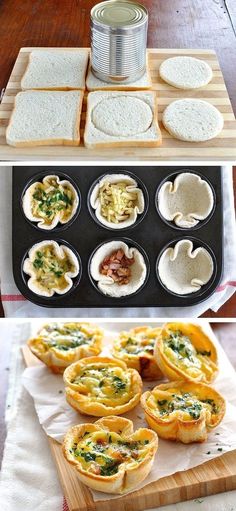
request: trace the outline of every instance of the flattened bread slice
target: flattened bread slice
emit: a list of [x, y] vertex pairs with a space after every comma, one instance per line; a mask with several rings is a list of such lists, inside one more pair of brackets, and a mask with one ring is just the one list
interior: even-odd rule
[[208, 283], [213, 274], [214, 268], [213, 260], [210, 253], [203, 247], [194, 248], [192, 240], [184, 239], [178, 241], [174, 247], [168, 247], [163, 253], [160, 258], [158, 266], [158, 272], [161, 280], [165, 287], [174, 293], [181, 295], [193, 293], [199, 291], [201, 287]]
[[158, 194], [158, 205], [160, 213], [166, 220], [174, 222], [178, 227], [187, 228], [195, 227], [199, 222], [207, 218], [213, 209], [214, 203], [214, 198], [212, 190], [210, 186], [205, 179], [203, 179], [198, 175], [191, 172], [182, 172], [175, 178], [173, 182], [168, 180], [161, 187]]
[[28, 65], [25, 73], [21, 81], [21, 88], [24, 90], [28, 89], [59, 90], [85, 89], [85, 78], [88, 62], [88, 50], [36, 50], [31, 52]]
[[67, 92], [57, 91], [26, 91], [18, 94], [15, 99], [15, 104], [6, 133], [6, 140], [8, 144], [17, 147], [22, 147], [46, 145], [66, 145], [77, 146], [80, 142], [80, 120], [82, 107], [83, 91], [71, 91]]
[[134, 91], [129, 92], [119, 91], [101, 91], [88, 93], [86, 123], [84, 137], [85, 146], [89, 148], [118, 147], [130, 146], [135, 147], [146, 147], [159, 146], [161, 143], [161, 133], [158, 124], [157, 115], [156, 96], [154, 92]]

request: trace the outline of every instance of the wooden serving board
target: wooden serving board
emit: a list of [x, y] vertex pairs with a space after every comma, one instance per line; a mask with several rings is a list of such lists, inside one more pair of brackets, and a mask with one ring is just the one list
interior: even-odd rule
[[[15, 95], [20, 91], [20, 82], [26, 68], [30, 53], [34, 48], [22, 48], [19, 53], [4, 94], [0, 108], [0, 160], [32, 160], [75, 160], [80, 161], [105, 160], [128, 161], [126, 160], [172, 161], [176, 160], [181, 161], [185, 160], [204, 161], [208, 160], [217, 161], [232, 161], [236, 159], [236, 122], [219, 63], [215, 52], [211, 50], [163, 49], [148, 49], [149, 65], [154, 90], [157, 92], [158, 101], [159, 121], [162, 132], [163, 140], [162, 146], [155, 148], [118, 148], [90, 150], [85, 148], [82, 141], [80, 147], [60, 146], [46, 146], [30, 148], [14, 148], [6, 144], [5, 133], [13, 107]], [[187, 97], [200, 98], [208, 101], [217, 107], [224, 116], [224, 128], [220, 135], [216, 138], [203, 143], [188, 143], [173, 138], [164, 128], [161, 121], [163, 109], [173, 100]], [[213, 79], [207, 86], [196, 90], [186, 91], [175, 88], [165, 83], [159, 76], [158, 70], [162, 61], [172, 56], [189, 55], [205, 60], [213, 68]], [[83, 106], [81, 129], [81, 134], [83, 137], [86, 109], [86, 94]]]
[[[67, 463], [62, 453], [61, 445], [56, 441], [48, 437], [50, 447], [57, 468], [58, 474], [67, 503], [70, 511], [114, 511], [114, 506], [117, 511], [141, 511], [171, 504], [236, 489], [236, 450], [226, 453], [221, 456], [194, 468], [186, 471], [178, 472], [171, 476], [165, 477], [154, 483], [152, 483], [139, 490], [116, 499], [95, 502], [89, 489], [78, 480], [75, 469]], [[28, 367], [42, 363], [31, 353], [27, 346], [22, 347], [25, 362]]]

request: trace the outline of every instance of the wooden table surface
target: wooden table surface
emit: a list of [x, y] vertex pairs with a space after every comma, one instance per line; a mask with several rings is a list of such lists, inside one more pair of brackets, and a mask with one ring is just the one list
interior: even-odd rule
[[[139, 0], [149, 9], [148, 47], [171, 48], [208, 48], [216, 50], [224, 75], [229, 94], [235, 113], [236, 113], [236, 14], [235, 0], [162, 0]], [[51, 0], [47, 2], [26, 0], [22, 3], [17, 0], [1, 0], [0, 8], [0, 89], [5, 87], [9, 78], [14, 62], [21, 47], [32, 46], [71, 46], [86, 47], [90, 45], [89, 22], [91, 8], [96, 4], [98, 0], [68, 0], [64, 2], [57, 0]], [[224, 305], [217, 314], [209, 311], [203, 315], [209, 317], [235, 317], [236, 305], [236, 295]], [[0, 316], [4, 312], [0, 310]]]
[[[0, 397], [0, 468], [2, 459], [5, 438], [6, 436], [6, 430], [4, 418], [5, 412], [5, 406], [6, 396], [8, 384], [9, 364], [10, 354], [10, 342], [6, 342], [0, 339], [1, 345], [0, 370], [0, 390], [1, 388]], [[236, 323], [211, 323], [213, 330], [221, 344], [223, 348], [227, 354], [233, 366], [236, 371], [236, 346], [235, 342], [236, 338]], [[0, 336], [1, 334], [1, 325], [0, 327]]]
[[[216, 50], [220, 61], [231, 100], [236, 111], [236, 15], [235, 0], [163, 0], [141, 0], [148, 9], [150, 15], [149, 19], [148, 46], [160, 48], [207, 48]], [[57, 0], [52, 0], [45, 2], [38, 0], [25, 0], [21, 2], [17, 0], [1, 0], [0, 5], [0, 61], [1, 65], [0, 80], [0, 88], [5, 87], [17, 55], [21, 47], [30, 46], [76, 46], [81, 47], [90, 45], [89, 27], [90, 13], [91, 8], [99, 1], [95, 0], [69, 0], [65, 2]]]

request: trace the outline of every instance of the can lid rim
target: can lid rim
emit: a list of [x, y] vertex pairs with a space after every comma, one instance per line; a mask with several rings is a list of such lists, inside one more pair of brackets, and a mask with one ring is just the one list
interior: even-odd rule
[[[138, 2], [131, 0], [108, 0], [105, 2], [103, 1], [97, 4], [91, 9], [90, 13], [90, 17], [93, 24], [99, 26], [109, 28], [114, 28], [124, 30], [139, 27], [137, 26], [142, 25], [148, 20], [148, 11], [145, 6]], [[140, 13], [142, 13], [142, 17], [135, 22], [131, 23], [126, 22], [122, 24], [122, 22], [118, 23], [118, 22], [113, 24], [110, 22], [96, 17], [96, 13], [100, 10], [98, 9], [102, 7], [105, 9], [112, 5], [121, 4], [127, 4], [133, 4], [136, 8], [140, 9]]]

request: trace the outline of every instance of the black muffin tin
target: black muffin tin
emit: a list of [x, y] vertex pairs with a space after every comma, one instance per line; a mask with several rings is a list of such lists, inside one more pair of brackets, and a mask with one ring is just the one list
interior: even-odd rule
[[[29, 300], [40, 306], [64, 308], [69, 307], [157, 307], [161, 306], [178, 307], [194, 305], [206, 299], [213, 293], [221, 279], [223, 264], [223, 235], [221, 167], [217, 166], [202, 167], [196, 166], [144, 166], [118, 166], [114, 167], [94, 166], [51, 167], [29, 166], [13, 167], [13, 244], [12, 248], [13, 256], [13, 273], [16, 284], [21, 293]], [[113, 239], [126, 239], [129, 246], [139, 244], [147, 255], [149, 261], [148, 268], [149, 275], [145, 285], [134, 294], [121, 298], [112, 298], [101, 293], [96, 287], [89, 274], [89, 260], [93, 252], [99, 245]], [[88, 206], [88, 199], [91, 188], [96, 180], [106, 174], [112, 173], [127, 173], [137, 178], [140, 186], [144, 185], [144, 195], [148, 194], [148, 208], [136, 224], [128, 228], [119, 230], [108, 229], [95, 221], [93, 213]], [[42, 297], [30, 291], [27, 285], [28, 276], [24, 274], [22, 268], [24, 259], [32, 245], [45, 239], [69, 243], [79, 255], [81, 260], [82, 274], [75, 280], [75, 284], [69, 292], [63, 295], [55, 295], [51, 298]], [[163, 181], [167, 178], [173, 180], [177, 174], [185, 171], [190, 171], [200, 175], [207, 180], [212, 187], [215, 198], [215, 204], [214, 209], [207, 220], [194, 228], [188, 229], [179, 228], [164, 221], [159, 214], [156, 203], [157, 191]], [[68, 226], [59, 227], [51, 231], [39, 229], [25, 218], [22, 208], [22, 196], [27, 187], [33, 182], [41, 179], [47, 174], [54, 174], [71, 179], [77, 185], [81, 202], [78, 214]], [[182, 296], [170, 292], [161, 284], [156, 271], [157, 261], [160, 254], [167, 245], [174, 244], [182, 238], [188, 238], [192, 240], [195, 248], [201, 244], [207, 248], [213, 257], [214, 271], [211, 280], [198, 292]]]

